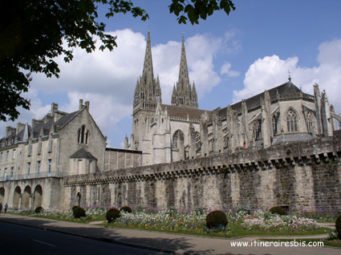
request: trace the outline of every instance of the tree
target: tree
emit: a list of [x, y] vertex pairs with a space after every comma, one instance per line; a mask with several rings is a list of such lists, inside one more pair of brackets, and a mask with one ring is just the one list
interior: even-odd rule
[[[0, 120], [14, 120], [19, 116], [18, 106], [29, 110], [30, 102], [21, 95], [28, 91], [32, 73], [43, 73], [48, 77], [54, 76], [58, 77], [60, 70], [54, 59], [62, 54], [66, 63], [73, 59], [72, 48], [79, 47], [90, 53], [95, 50], [95, 37], [99, 38], [101, 42], [100, 50], [112, 50], [117, 46], [115, 37], [105, 33], [105, 24], [98, 21], [98, 6], [103, 4], [107, 12], [105, 17], [110, 18], [120, 13], [132, 15], [144, 21], [149, 17], [147, 11], [137, 6], [130, 0], [11, 0], [2, 6], [0, 22]], [[168, 10], [176, 16], [179, 24], [186, 24], [189, 20], [190, 24], [198, 24], [200, 20], [204, 20], [216, 11], [223, 10], [227, 15], [236, 8], [231, 0], [172, 0]]]

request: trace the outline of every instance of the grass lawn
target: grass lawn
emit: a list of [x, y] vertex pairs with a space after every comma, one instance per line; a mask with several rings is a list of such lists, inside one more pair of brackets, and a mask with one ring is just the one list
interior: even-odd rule
[[106, 215], [99, 215], [101, 214], [95, 215], [89, 215], [85, 217], [79, 218], [75, 218], [70, 215], [68, 215], [60, 213], [48, 214], [43, 214], [45, 213], [38, 214], [27, 212], [8, 212], [18, 215], [20, 215], [33, 217], [50, 219], [54, 220], [71, 222], [80, 223], [84, 223], [86, 224], [95, 221], [106, 221], [105, 216]]
[[325, 245], [336, 247], [337, 247], [341, 248], [341, 240], [326, 240], [325, 243]]
[[306, 229], [302, 228], [294, 230], [294, 231], [287, 228], [275, 228], [273, 227], [269, 229], [259, 228], [254, 227], [250, 228], [243, 227], [240, 222], [237, 221], [228, 223], [228, 230], [224, 232], [223, 231], [217, 232], [211, 231], [207, 232], [204, 228], [204, 224], [199, 224], [189, 227], [184, 224], [177, 225], [176, 227], [168, 225], [151, 223], [149, 224], [133, 224], [129, 223], [115, 222], [108, 224], [106, 222], [105, 215], [103, 214], [90, 215], [77, 219], [72, 217], [72, 214], [54, 213], [46, 213], [36, 214], [28, 212], [12, 212], [15, 214], [23, 215], [56, 220], [87, 224], [91, 222], [100, 221], [104, 221], [103, 226], [113, 228], [122, 228], [146, 230], [172, 233], [179, 234], [185, 234], [218, 237], [226, 237], [230, 238], [250, 236], [276, 236], [305, 235], [327, 234], [331, 232], [331, 229], [326, 228]]
[[114, 228], [116, 227], [120, 228], [137, 229], [163, 232], [183, 234], [200, 235], [206, 236], [225, 237], [231, 238], [234, 237], [257, 236], [275, 236], [298, 235], [308, 235], [327, 234], [331, 232], [331, 230], [327, 228], [320, 228], [313, 230], [304, 230], [290, 231], [286, 229], [273, 229], [269, 230], [259, 229], [247, 229], [243, 227], [239, 224], [232, 224], [234, 223], [229, 224], [227, 232], [211, 232], [213, 231], [207, 232], [204, 229], [204, 227], [195, 229], [184, 229], [186, 228], [178, 229], [171, 229], [160, 226], [157, 227], [153, 226], [135, 225], [125, 224], [114, 222], [114, 223], [107, 224], [105, 226]]

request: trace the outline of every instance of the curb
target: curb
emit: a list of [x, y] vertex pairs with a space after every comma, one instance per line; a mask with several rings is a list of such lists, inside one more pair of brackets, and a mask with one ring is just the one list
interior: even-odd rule
[[105, 238], [93, 237], [85, 235], [70, 232], [61, 230], [57, 230], [52, 227], [45, 227], [22, 223], [18, 222], [14, 222], [10, 220], [5, 220], [2, 218], [0, 218], [0, 221], [11, 224], [22, 226], [39, 229], [41, 230], [65, 234], [93, 240], [109, 243], [113, 243], [130, 247], [137, 248], [145, 249], [157, 252], [170, 253], [168, 254], [179, 255], [184, 253], [179, 253], [173, 250], [161, 249], [146, 245], [137, 244], [133, 244], [128, 242], [120, 241], [109, 238]]

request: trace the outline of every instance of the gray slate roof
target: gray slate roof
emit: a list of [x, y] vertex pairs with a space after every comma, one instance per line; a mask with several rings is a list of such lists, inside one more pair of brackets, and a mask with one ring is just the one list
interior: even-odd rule
[[[70, 113], [67, 113], [58, 111], [58, 114], [63, 115], [63, 116], [59, 118], [55, 123], [52, 116], [48, 114], [43, 118], [39, 120], [33, 120], [32, 125], [28, 125], [28, 132], [27, 136], [33, 138], [38, 138], [42, 132], [43, 136], [48, 136], [52, 130], [54, 125], [56, 126], [57, 130], [61, 129], [77, 116], [77, 114], [81, 112], [81, 110]], [[17, 134], [13, 134], [4, 137], [0, 139], [0, 148], [9, 146], [14, 144], [18, 141], [24, 141], [25, 130], [20, 130]]]
[[80, 149], [70, 156], [70, 158], [75, 158], [82, 159], [80, 158], [84, 159], [97, 160], [97, 158], [95, 157], [89, 152], [83, 148]]
[[[285, 83], [268, 90], [270, 96], [271, 102], [275, 102], [278, 100], [282, 100], [297, 99], [301, 97], [301, 96], [306, 100], [313, 101], [314, 99], [312, 95], [303, 92], [295, 85], [290, 81], [289, 81]], [[256, 95], [245, 100], [245, 102], [247, 106], [248, 111], [251, 111], [260, 108], [261, 97], [263, 97], [264, 93], [264, 92]], [[242, 105], [242, 101], [240, 101], [230, 106], [235, 112], [239, 114], [241, 113]], [[226, 116], [226, 113], [227, 107], [225, 107], [219, 110], [219, 114], [221, 117]]]

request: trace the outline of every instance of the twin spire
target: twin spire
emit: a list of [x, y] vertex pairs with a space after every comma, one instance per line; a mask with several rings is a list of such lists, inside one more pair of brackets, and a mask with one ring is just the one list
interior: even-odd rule
[[156, 108], [158, 101], [161, 100], [161, 90], [160, 85], [159, 78], [155, 79], [154, 77], [153, 70], [152, 55], [151, 46], [150, 33], [148, 33], [147, 38], [147, 42], [145, 56], [143, 69], [142, 76], [140, 76], [137, 82], [134, 95], [134, 109], [139, 108], [152, 110]]
[[[138, 79], [135, 90], [134, 101], [134, 108], [151, 109], [155, 109], [158, 102], [161, 101], [161, 92], [159, 78], [155, 79], [153, 72], [153, 67], [151, 45], [150, 34], [148, 31], [145, 56], [143, 69], [142, 76]], [[174, 105], [192, 107], [197, 108], [198, 104], [197, 95], [194, 82], [192, 86], [190, 85], [186, 55], [185, 49], [184, 38], [182, 38], [182, 43], [180, 64], [179, 73], [179, 78], [176, 84], [173, 89], [172, 98], [171, 103]]]
[[198, 108], [198, 104], [197, 95], [194, 82], [193, 81], [192, 87], [191, 87], [189, 79], [188, 68], [187, 64], [185, 46], [184, 37], [182, 37], [181, 56], [180, 60], [179, 77], [177, 82], [175, 86], [174, 84], [171, 103], [174, 105], [185, 106], [189, 107]]

